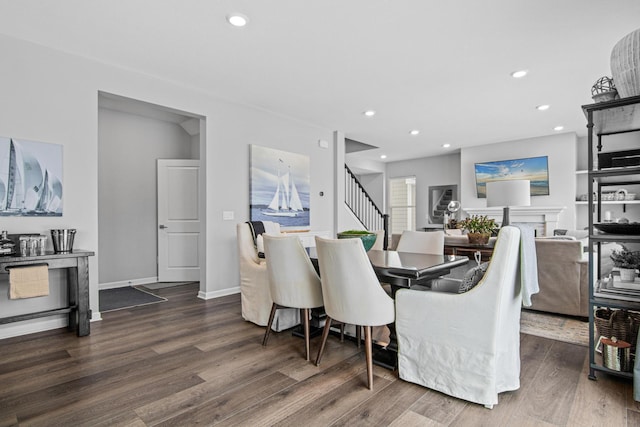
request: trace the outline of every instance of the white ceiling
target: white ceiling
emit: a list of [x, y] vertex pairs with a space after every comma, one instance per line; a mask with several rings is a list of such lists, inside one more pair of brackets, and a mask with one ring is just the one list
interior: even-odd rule
[[[611, 49], [620, 38], [640, 26], [640, 0], [468, 0], [450, 1], [414, 0], [77, 0], [0, 0], [0, 33], [193, 87], [221, 98], [261, 108], [344, 133], [348, 138], [378, 147], [357, 155], [377, 161], [383, 152], [389, 161], [447, 153], [467, 146], [549, 135], [557, 124], [565, 126], [565, 131], [585, 135], [585, 119], [579, 106], [592, 102], [590, 88], [599, 77], [611, 74], [609, 64]], [[249, 26], [236, 29], [225, 22], [226, 14], [239, 11], [250, 18]], [[526, 68], [531, 73], [523, 79], [512, 79], [510, 72]], [[550, 110], [541, 113], [534, 108], [540, 104], [551, 104]], [[372, 119], [361, 115], [368, 108], [378, 112]], [[417, 137], [408, 134], [413, 128], [422, 131]], [[452, 148], [442, 149], [442, 143], [450, 143]]]

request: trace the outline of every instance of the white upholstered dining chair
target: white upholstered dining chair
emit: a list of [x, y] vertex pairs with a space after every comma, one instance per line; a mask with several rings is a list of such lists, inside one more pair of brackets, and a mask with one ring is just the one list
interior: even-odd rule
[[394, 302], [382, 288], [378, 280], [364, 248], [359, 239], [344, 239], [338, 240], [316, 237], [316, 245], [325, 309], [327, 316], [320, 347], [316, 361], [316, 366], [320, 363], [331, 324], [333, 320], [343, 323], [364, 327], [365, 335], [365, 346], [367, 370], [367, 384], [369, 389], [373, 389], [372, 340], [371, 326], [382, 326], [394, 322]]
[[[266, 260], [258, 257], [258, 252], [249, 223], [237, 223], [237, 242], [239, 265], [242, 318], [260, 326], [266, 326], [269, 320], [270, 311], [273, 303], [270, 294], [267, 272]], [[284, 309], [277, 312], [272, 325], [272, 330], [279, 331], [290, 328], [300, 323], [299, 310], [293, 309]], [[279, 230], [279, 225], [275, 223], [274, 229]]]
[[267, 266], [270, 294], [273, 302], [268, 324], [265, 331], [263, 345], [267, 345], [272, 323], [278, 310], [286, 308], [296, 308], [300, 310], [304, 333], [305, 343], [305, 352], [306, 360], [310, 360], [310, 327], [309, 323], [310, 309], [322, 307], [323, 303], [322, 290], [320, 280], [312, 263], [300, 240], [297, 236], [281, 236], [263, 235], [265, 257], [267, 261]]
[[522, 295], [520, 282], [517, 278], [520, 255], [520, 229], [508, 226], [500, 230], [492, 257], [485, 274], [476, 286], [464, 293], [456, 293], [403, 289], [396, 292], [396, 328], [398, 343], [398, 362], [400, 378], [467, 401], [478, 403], [490, 408], [498, 402], [498, 393], [518, 389], [520, 385], [520, 315]]
[[404, 230], [402, 234], [395, 250], [399, 252], [405, 252], [420, 253], [442, 255], [444, 252], [444, 231], [435, 231], [425, 232]]

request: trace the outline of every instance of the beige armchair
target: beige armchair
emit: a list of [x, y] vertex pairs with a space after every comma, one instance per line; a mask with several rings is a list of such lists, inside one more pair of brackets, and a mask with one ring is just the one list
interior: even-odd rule
[[[270, 295], [269, 282], [265, 260], [259, 258], [253, 239], [252, 233], [247, 223], [238, 223], [237, 228], [237, 238], [240, 280], [242, 315], [244, 319], [263, 327], [268, 324], [273, 301]], [[281, 309], [275, 315], [272, 326], [272, 330], [279, 331], [287, 329], [297, 325], [300, 321], [298, 309]]]

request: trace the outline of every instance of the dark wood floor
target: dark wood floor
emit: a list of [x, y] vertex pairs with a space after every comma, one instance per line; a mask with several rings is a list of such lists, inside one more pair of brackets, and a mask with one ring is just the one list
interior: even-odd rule
[[[499, 405], [489, 410], [398, 379], [396, 373], [376, 366], [373, 391], [367, 390], [364, 355], [352, 342], [340, 343], [337, 338], [331, 337], [320, 368], [303, 359], [303, 341], [287, 332], [273, 334], [267, 348], [260, 346], [264, 329], [241, 320], [239, 295], [204, 301], [196, 298], [198, 288], [196, 284], [153, 291], [169, 301], [134, 309], [104, 313], [102, 322], [93, 322], [91, 336], [79, 338], [63, 329], [0, 340], [0, 426], [14, 425], [49, 426], [239, 425], [324, 426], [328, 425], [465, 426], [625, 426], [640, 425], [640, 406], [632, 399], [632, 382], [600, 373], [596, 382], [587, 379], [587, 348], [522, 334], [521, 350], [522, 358], [521, 387], [518, 391], [500, 394]], [[316, 351], [319, 337], [312, 341], [312, 351]]]

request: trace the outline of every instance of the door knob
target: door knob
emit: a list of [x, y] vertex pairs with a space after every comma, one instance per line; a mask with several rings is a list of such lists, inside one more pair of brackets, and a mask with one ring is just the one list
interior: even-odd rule
[[164, 225], [160, 224], [162, 225], [159, 225], [159, 229], [167, 229], [168, 227]]

